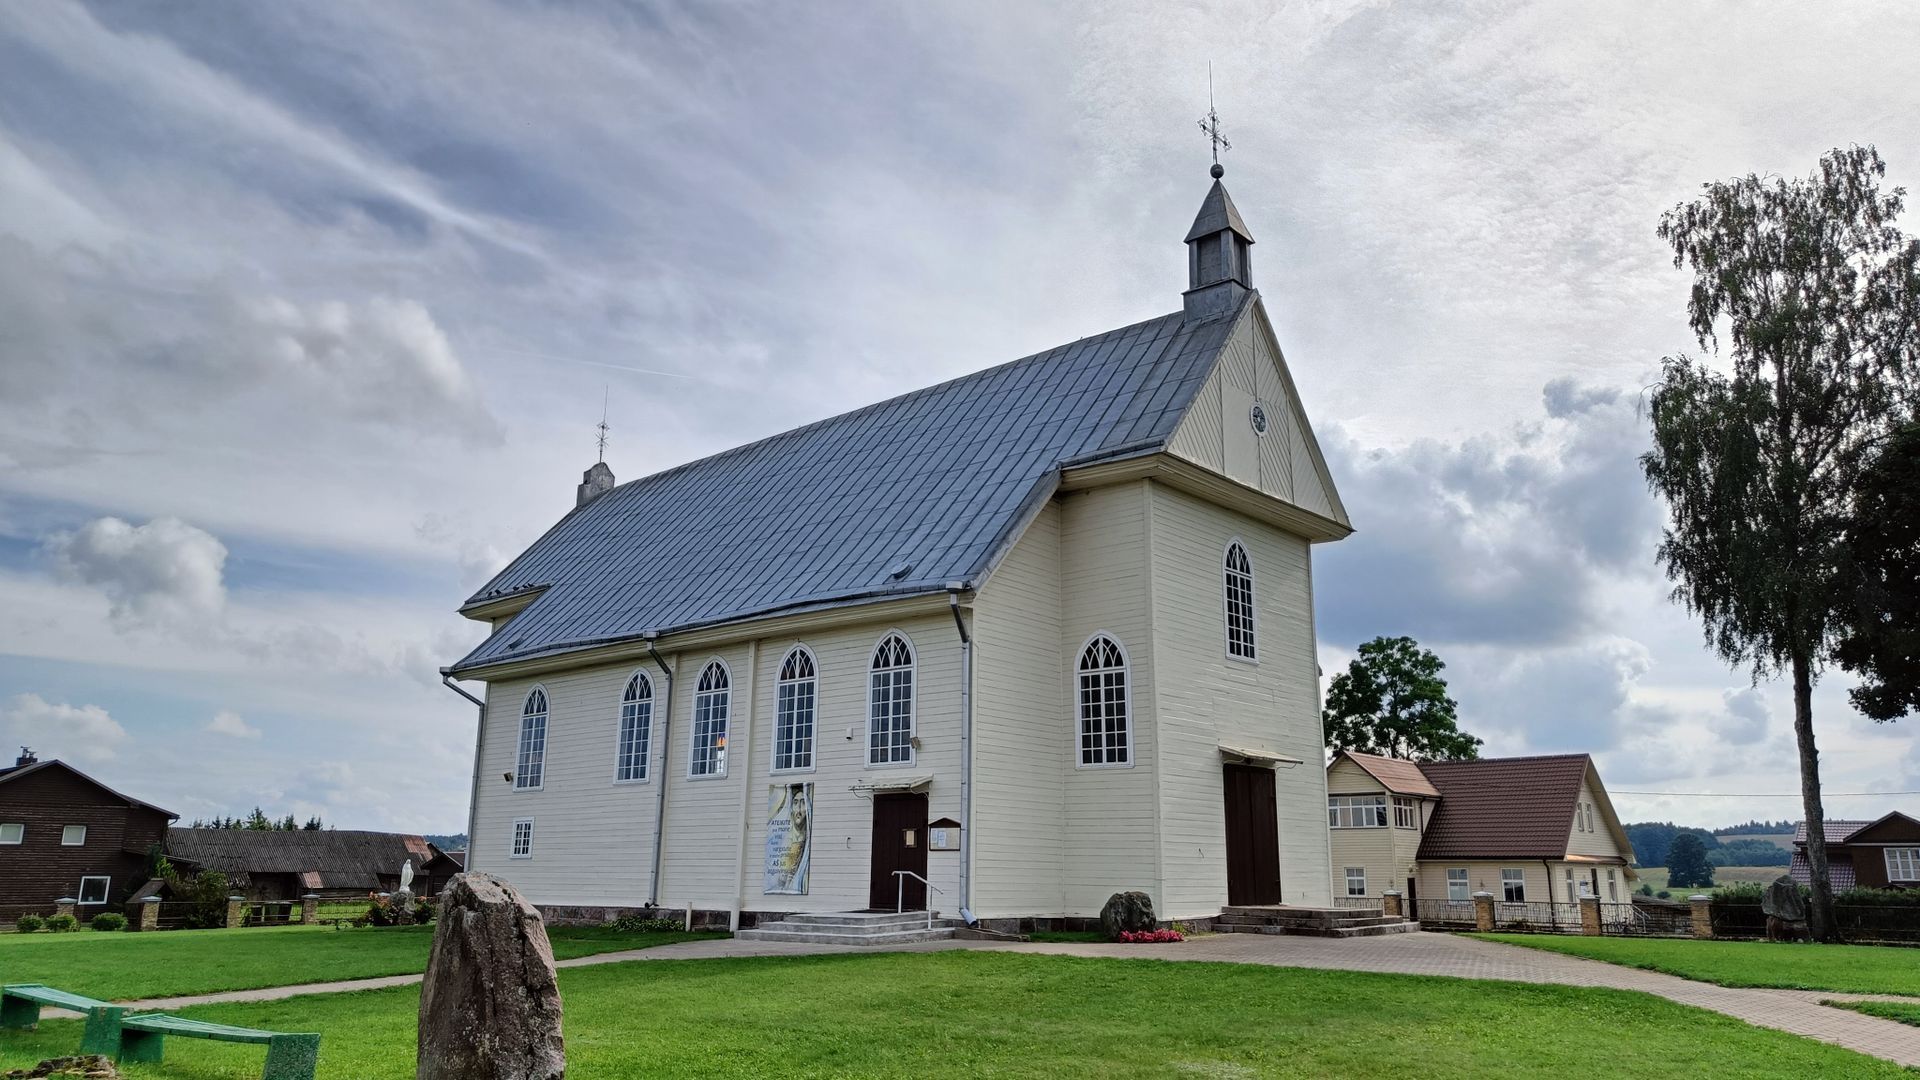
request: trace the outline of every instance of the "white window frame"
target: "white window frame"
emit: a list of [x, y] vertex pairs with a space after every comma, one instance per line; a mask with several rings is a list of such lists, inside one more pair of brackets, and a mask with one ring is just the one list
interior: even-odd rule
[[[1073, 706], [1073, 736], [1074, 758], [1077, 769], [1120, 769], [1133, 768], [1137, 758], [1132, 721], [1132, 683], [1130, 654], [1118, 635], [1102, 630], [1091, 634], [1074, 655], [1070, 696]], [[1124, 761], [1087, 761], [1087, 718], [1082, 697], [1082, 682], [1086, 677], [1103, 675], [1117, 670], [1121, 681], [1122, 737], [1120, 747], [1124, 754]], [[1082, 664], [1097, 642], [1104, 640], [1110, 644], [1121, 660], [1118, 668], [1106, 667], [1083, 671]], [[1108, 747], [1101, 746], [1101, 754], [1109, 753]]]
[[[108, 903], [111, 893], [111, 877], [106, 875], [85, 875], [80, 878], [80, 890], [75, 894], [76, 904], [80, 906], [100, 906]], [[87, 899], [87, 884], [91, 881], [98, 881], [102, 883], [98, 899], [91, 900]]]
[[1575, 815], [1575, 827], [1576, 833], [1583, 833], [1586, 831], [1584, 821], [1584, 804], [1577, 804]]
[[1905, 846], [1895, 847], [1891, 846], [1884, 849], [1884, 857], [1889, 882], [1920, 881], [1920, 847]]
[[[868, 654], [865, 674], [866, 688], [866, 706], [862, 740], [863, 746], [862, 758], [867, 769], [911, 768], [917, 758], [918, 693], [920, 688], [917, 645], [904, 631], [894, 628], [883, 633]], [[876, 675], [882, 671], [890, 673], [907, 672], [908, 685], [905, 750], [905, 760], [875, 760], [874, 731], [874, 709], [876, 702]], [[876, 667], [875, 662], [889, 642], [897, 637], [907, 652], [907, 665], [891, 665], [883, 669]]]
[[[0, 846], [11, 846], [23, 844], [25, 832], [24, 823], [0, 823]], [[12, 830], [12, 838], [7, 840], [8, 830]]]
[[[71, 824], [62, 826], [61, 847], [79, 847], [85, 845], [88, 832], [88, 826], [81, 824]], [[74, 834], [78, 829], [78, 839], [70, 839]]]
[[[1258, 666], [1258, 634], [1257, 581], [1249, 549], [1238, 536], [1229, 539], [1221, 555], [1224, 642], [1228, 659]], [[1232, 610], [1234, 606], [1233, 592], [1236, 576], [1244, 576], [1246, 596], [1246, 652], [1236, 651], [1234, 618]], [[1232, 556], [1237, 548], [1245, 567], [1244, 572], [1233, 566]]]
[[[1419, 809], [1417, 801], [1410, 797], [1396, 796], [1392, 798], [1393, 824], [1395, 828], [1419, 829]], [[1402, 823], [1403, 816], [1406, 820]]]
[[1346, 895], [1350, 897], [1363, 897], [1367, 895], [1366, 878], [1366, 871], [1364, 867], [1345, 867]]
[[[651, 773], [651, 740], [653, 725], [654, 694], [651, 679], [644, 671], [635, 671], [622, 687], [616, 731], [616, 763], [614, 784], [643, 784], [649, 782]], [[633, 695], [636, 684], [644, 688], [644, 693]], [[629, 738], [631, 728], [634, 736]]]
[[1508, 903], [1526, 903], [1525, 868], [1501, 868], [1502, 901]]
[[[689, 746], [687, 776], [689, 780], [720, 780], [727, 778], [729, 763], [727, 752], [731, 730], [731, 702], [732, 678], [730, 668], [721, 657], [712, 657], [702, 666], [695, 687], [692, 711], [689, 720]], [[716, 729], [709, 704], [709, 716], [704, 721], [699, 717], [703, 698], [710, 699], [717, 695], [722, 715]], [[710, 750], [711, 767], [706, 771], [698, 771], [703, 723], [707, 727], [704, 736], [712, 739]], [[708, 674], [717, 669], [725, 681], [725, 686], [718, 689], [701, 689], [707, 682]]]
[[[520, 860], [533, 858], [534, 819], [530, 817], [514, 819], [510, 834], [509, 858]], [[525, 829], [524, 846], [523, 848], [521, 831], [523, 825]]]
[[1597, 832], [1594, 817], [1594, 808], [1591, 802], [1586, 805], [1586, 828], [1588, 833], [1592, 833]]
[[1611, 868], [1607, 870], [1607, 884], [1608, 898], [1610, 902], [1618, 902], [1619, 898], [1618, 891], [1618, 884], [1617, 871]]
[[[539, 791], [544, 789], [546, 751], [549, 743], [551, 711], [551, 696], [543, 685], [534, 685], [523, 699], [516, 740], [513, 791]], [[532, 747], [530, 737], [538, 720], [537, 749]], [[529, 782], [529, 763], [536, 769], [537, 782]], [[531, 709], [537, 695], [541, 707], [537, 710]]]
[[[1332, 795], [1328, 797], [1329, 829], [1362, 829], [1387, 828], [1391, 820], [1388, 813], [1389, 800], [1385, 793], [1375, 795]], [[1359, 819], [1361, 810], [1367, 811], [1365, 823], [1356, 823]]]
[[1564, 867], [1567, 901], [1574, 901], [1580, 896], [1581, 888], [1574, 866]]
[[[783, 657], [776, 675], [773, 736], [769, 750], [769, 769], [772, 774], [810, 773], [816, 769], [819, 728], [819, 666], [816, 655], [805, 644], [795, 644]], [[801, 685], [806, 686], [809, 697], [805, 725], [804, 756], [799, 751], [800, 740], [797, 734], [792, 737], [795, 747], [789, 764], [781, 765], [783, 726], [799, 726], [797, 716], [790, 718], [785, 715], [787, 704], [784, 690], [794, 686], [796, 698]], [[788, 677], [787, 672], [797, 658], [805, 661], [807, 674]]]
[[1448, 898], [1451, 901], [1467, 901], [1471, 899], [1471, 883], [1468, 869], [1463, 867], [1445, 869]]

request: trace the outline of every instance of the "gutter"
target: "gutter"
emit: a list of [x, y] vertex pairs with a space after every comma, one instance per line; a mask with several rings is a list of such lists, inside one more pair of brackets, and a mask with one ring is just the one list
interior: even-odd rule
[[[656, 797], [656, 818], [653, 833], [648, 908], [657, 907], [661, 896], [660, 883], [667, 788], [671, 770], [667, 764], [671, 756], [671, 722], [674, 693], [673, 673], [662, 660], [654, 644], [658, 632], [650, 632], [644, 636], [649, 655], [662, 674], [666, 685], [665, 704], [662, 716], [660, 738], [656, 741], [649, 735], [649, 767], [659, 764]], [[667, 753], [654, 754], [654, 746], [667, 748]]]
[[448, 668], [440, 668], [443, 685], [475, 705], [478, 712], [467, 824], [468, 843], [463, 872], [472, 870], [477, 846], [477, 798], [480, 776], [480, 764], [486, 720], [486, 703], [455, 684]]
[[962, 724], [960, 738], [961, 760], [961, 851], [958, 905], [963, 922], [970, 927], [977, 923], [970, 909], [971, 868], [973, 843], [971, 814], [972, 804], [972, 739], [973, 717], [971, 690], [973, 678], [973, 641], [960, 611], [959, 594], [968, 587], [968, 582], [954, 582], [947, 585], [949, 605], [962, 646], [961, 701]]

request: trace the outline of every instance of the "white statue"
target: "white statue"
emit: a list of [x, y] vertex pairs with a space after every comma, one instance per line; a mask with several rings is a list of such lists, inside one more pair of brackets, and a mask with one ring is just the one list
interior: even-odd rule
[[410, 885], [414, 877], [414, 869], [410, 858], [404, 864], [399, 877], [399, 891], [403, 893], [411, 893]]

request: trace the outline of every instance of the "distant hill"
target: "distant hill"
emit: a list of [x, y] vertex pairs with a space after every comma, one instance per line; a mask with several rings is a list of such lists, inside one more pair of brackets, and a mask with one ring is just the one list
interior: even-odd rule
[[1668, 851], [1675, 837], [1682, 833], [1690, 833], [1699, 837], [1707, 850], [1709, 860], [1716, 866], [1757, 867], [1788, 866], [1791, 860], [1791, 826], [1784, 835], [1776, 831], [1752, 834], [1720, 834], [1695, 827], [1678, 826], [1671, 822], [1640, 822], [1623, 825], [1634, 850], [1637, 864], [1644, 867], [1666, 866]]
[[1791, 830], [1781, 832], [1724, 834], [1719, 836], [1724, 845], [1742, 842], [1764, 843], [1773, 844], [1790, 853], [1793, 847], [1792, 840], [1793, 834]]
[[466, 834], [425, 834], [424, 838], [429, 842], [444, 851], [464, 851], [468, 845], [468, 838]]

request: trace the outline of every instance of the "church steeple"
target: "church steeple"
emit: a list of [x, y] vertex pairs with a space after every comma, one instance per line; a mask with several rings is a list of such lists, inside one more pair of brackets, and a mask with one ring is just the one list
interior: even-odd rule
[[1254, 241], [1220, 179], [1225, 171], [1216, 161], [1211, 170], [1214, 181], [1185, 240], [1189, 253], [1189, 289], [1183, 294], [1187, 321], [1195, 321], [1232, 311], [1252, 287], [1251, 250]]

